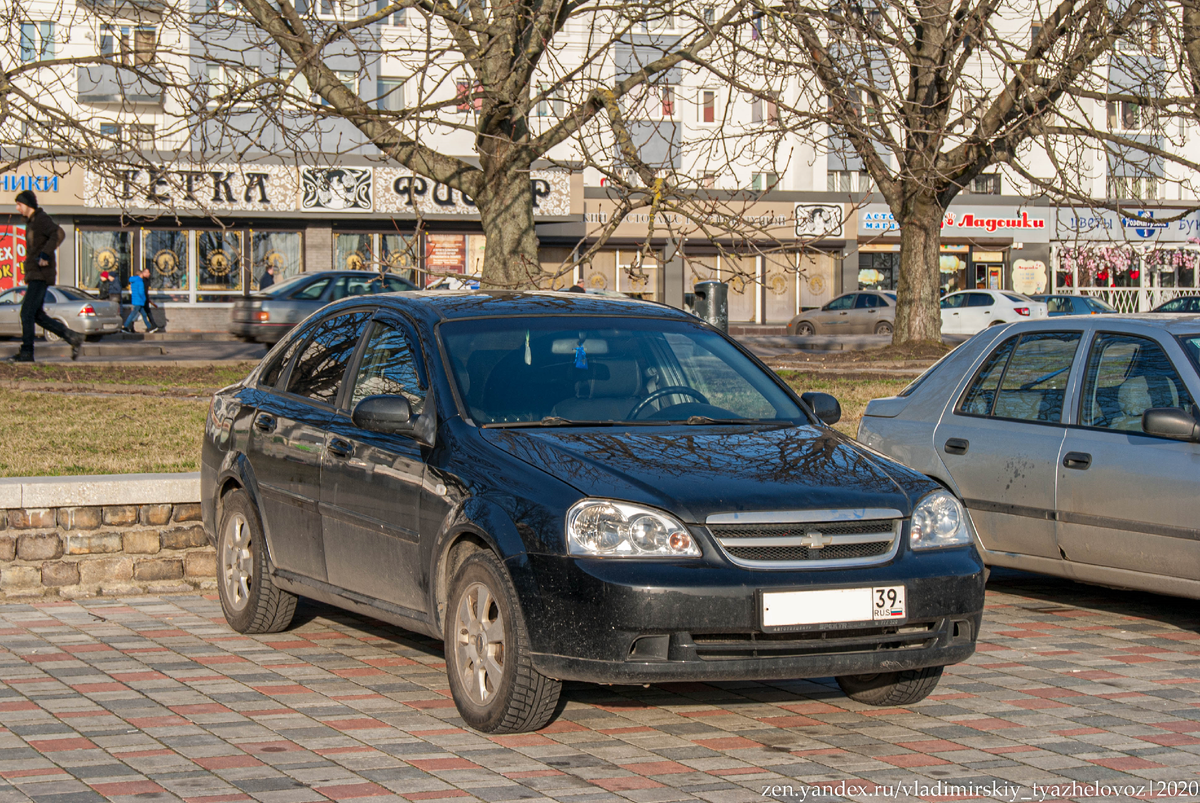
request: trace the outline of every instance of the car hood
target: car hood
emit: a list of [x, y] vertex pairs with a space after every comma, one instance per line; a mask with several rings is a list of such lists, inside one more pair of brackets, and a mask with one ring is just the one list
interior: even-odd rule
[[538, 430], [522, 429], [484, 429], [483, 437], [499, 449], [558, 478], [587, 496], [622, 499], [666, 509], [689, 523], [702, 523], [710, 513], [847, 508], [894, 508], [908, 516], [911, 506], [906, 488], [913, 473], [836, 433], [813, 426], [763, 427], [680, 426], [613, 430], [603, 428]]

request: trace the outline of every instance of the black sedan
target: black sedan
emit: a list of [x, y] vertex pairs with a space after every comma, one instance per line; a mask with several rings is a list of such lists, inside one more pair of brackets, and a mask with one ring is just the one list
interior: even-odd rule
[[1200, 296], [1179, 296], [1164, 303], [1152, 309], [1151, 312], [1158, 313], [1184, 313], [1193, 314], [1200, 313]]
[[1069, 315], [1116, 314], [1116, 310], [1103, 300], [1094, 297], [1066, 294], [1056, 295], [1031, 295], [1030, 298], [1047, 304], [1048, 316], [1053, 317]]
[[390, 292], [409, 291], [417, 289], [413, 283], [402, 277], [374, 271], [322, 271], [295, 276], [245, 298], [238, 299], [232, 307], [229, 331], [243, 340], [252, 342], [275, 343], [292, 328], [326, 304], [349, 297]]
[[443, 639], [452, 694], [465, 723], [484, 732], [532, 731], [550, 721], [564, 680], [623, 683], [834, 676], [849, 696], [872, 705], [908, 705], [930, 694], [945, 667], [973, 654], [983, 606], [983, 569], [970, 520], [960, 502], [943, 487], [827, 428], [841, 416], [837, 401], [824, 394], [797, 395], [733, 340], [682, 311], [643, 302], [569, 293], [419, 292], [347, 300], [328, 307], [284, 338], [246, 379], [215, 394], [206, 426], [201, 473], [204, 527], [217, 547], [220, 598], [228, 623], [239, 632], [268, 633], [287, 628], [300, 594]]

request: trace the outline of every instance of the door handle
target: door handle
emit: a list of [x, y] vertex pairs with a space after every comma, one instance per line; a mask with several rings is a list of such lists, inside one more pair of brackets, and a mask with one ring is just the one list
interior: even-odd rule
[[1069, 452], [1063, 458], [1062, 465], [1067, 468], [1081, 470], [1085, 470], [1089, 468], [1092, 458], [1090, 454], [1078, 452]]
[[263, 432], [268, 433], [273, 432], [276, 427], [276, 420], [274, 416], [264, 413], [259, 413], [254, 420], [254, 424], [255, 428]]
[[347, 457], [352, 453], [353, 449], [352, 445], [347, 441], [340, 439], [332, 439], [327, 447], [327, 451], [335, 456], [343, 458]]
[[958, 438], [949, 438], [944, 445], [944, 451], [949, 454], [959, 455], [963, 455], [967, 453], [969, 446], [969, 440]]

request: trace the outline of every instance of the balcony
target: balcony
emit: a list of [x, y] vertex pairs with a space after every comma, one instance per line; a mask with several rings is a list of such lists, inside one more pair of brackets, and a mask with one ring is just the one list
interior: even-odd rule
[[[113, 65], [82, 65], [77, 68], [77, 100], [82, 103], [127, 103], [163, 105], [164, 96], [162, 83], [151, 80], [126, 68]], [[144, 72], [160, 73], [165, 80], [165, 71], [151, 66], [139, 68]]]

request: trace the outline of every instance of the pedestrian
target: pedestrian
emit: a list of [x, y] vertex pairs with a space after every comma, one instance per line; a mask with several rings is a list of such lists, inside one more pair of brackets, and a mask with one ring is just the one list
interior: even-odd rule
[[565, 292], [580, 293], [586, 293], [586, 290], [582, 278], [571, 287]]
[[133, 326], [139, 314], [143, 317], [147, 334], [160, 332], [161, 328], [154, 324], [148, 311], [148, 307], [157, 306], [149, 299], [147, 284], [150, 279], [150, 269], [144, 266], [139, 274], [130, 277], [131, 304], [132, 308], [122, 327], [126, 333], [135, 333]]
[[119, 309], [121, 301], [121, 295], [122, 289], [119, 275], [114, 275], [110, 274], [110, 282], [108, 286], [107, 291], [104, 295], [107, 295], [109, 301], [117, 305], [119, 315]]
[[275, 282], [274, 271], [273, 265], [268, 264], [261, 277], [259, 283], [259, 290], [265, 290], [272, 286]]
[[26, 220], [26, 251], [24, 267], [26, 289], [21, 308], [22, 340], [19, 352], [10, 359], [15, 362], [34, 362], [33, 343], [36, 325], [44, 330], [57, 335], [71, 345], [71, 359], [78, 359], [83, 337], [49, 316], [43, 307], [48, 287], [56, 281], [56, 250], [65, 238], [65, 232], [38, 204], [36, 196], [31, 190], [23, 190], [15, 196], [16, 209]]

